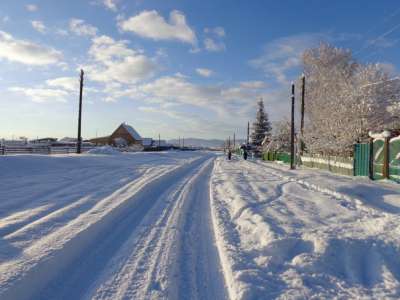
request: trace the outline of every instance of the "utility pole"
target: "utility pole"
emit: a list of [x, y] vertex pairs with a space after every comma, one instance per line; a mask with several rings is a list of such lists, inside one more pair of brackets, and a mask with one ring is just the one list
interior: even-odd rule
[[81, 146], [82, 142], [81, 129], [82, 109], [82, 102], [83, 88], [84, 72], [85, 71], [81, 70], [80, 77], [80, 87], [79, 106], [78, 127], [77, 147], [76, 152], [76, 153], [79, 154], [81, 153]]
[[179, 149], [181, 146], [181, 137], [179, 135]]
[[294, 114], [295, 102], [295, 87], [294, 83], [292, 83], [291, 88], [291, 150], [290, 165], [290, 169], [294, 169], [295, 168], [294, 164], [295, 148], [294, 142], [295, 134]]
[[235, 141], [236, 143], [235, 138], [235, 133], [233, 133], [233, 149], [235, 149]]
[[304, 136], [304, 124], [305, 106], [305, 76], [303, 73], [301, 79], [302, 77], [301, 103], [301, 120], [300, 137], [301, 135], [300, 142], [300, 155], [302, 155], [304, 150], [304, 144], [303, 140]]
[[228, 138], [228, 148], [230, 151], [231, 148], [230, 135]]
[[249, 145], [249, 140], [250, 126], [249, 122], [248, 121], [247, 128], [247, 145]]
[[183, 136], [182, 148], [184, 149], [185, 145], [184, 147], [184, 141], [185, 141]]

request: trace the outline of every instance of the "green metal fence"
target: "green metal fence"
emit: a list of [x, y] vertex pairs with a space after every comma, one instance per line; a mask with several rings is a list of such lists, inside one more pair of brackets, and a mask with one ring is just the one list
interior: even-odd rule
[[354, 174], [354, 162], [352, 157], [348, 157], [328, 156], [314, 154], [314, 155], [307, 154], [301, 157], [302, 164], [308, 167], [312, 168], [316, 168], [329, 171], [335, 173], [344, 175], [353, 176]]
[[[385, 152], [384, 139], [380, 138], [375, 138], [372, 144], [367, 143], [357, 144], [354, 147], [354, 157], [345, 157], [329, 156], [306, 154], [301, 157], [301, 162], [304, 166], [326, 170], [343, 175], [356, 176], [367, 176], [372, 175], [372, 179], [378, 180], [383, 178], [383, 172]], [[400, 183], [400, 136], [390, 140], [389, 147], [389, 179]], [[281, 161], [288, 164], [290, 163], [290, 153], [282, 152], [268, 151], [270, 152], [263, 152], [262, 159], [268, 161]]]
[[290, 163], [290, 154], [285, 152], [267, 151], [269, 152], [264, 152], [262, 155], [262, 159], [266, 161], [280, 161], [284, 163]]
[[390, 139], [389, 148], [389, 179], [400, 183], [400, 137], [398, 137], [391, 140]]
[[369, 176], [370, 172], [370, 144], [368, 143], [363, 143], [361, 144], [355, 144], [354, 147], [354, 175], [357, 176]]

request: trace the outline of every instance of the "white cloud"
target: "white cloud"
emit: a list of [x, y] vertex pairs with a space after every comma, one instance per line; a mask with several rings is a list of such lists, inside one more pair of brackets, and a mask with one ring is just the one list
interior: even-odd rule
[[289, 74], [301, 66], [301, 55], [305, 50], [318, 44], [322, 40], [328, 39], [327, 36], [320, 34], [300, 34], [281, 38], [274, 40], [266, 44], [264, 48], [264, 52], [260, 57], [250, 61], [250, 64], [254, 67], [263, 70], [268, 79], [273, 79], [282, 84], [287, 84], [289, 81], [288, 77], [293, 74]]
[[79, 86], [78, 78], [72, 77], [59, 77], [61, 78], [50, 79], [46, 81], [46, 84], [51, 87], [61, 88], [68, 91], [77, 91]]
[[3, 31], [0, 31], [0, 58], [6, 59], [10, 61], [17, 62], [29, 65], [45, 65], [54, 64], [58, 62], [62, 59], [62, 53], [52, 48], [47, 47], [33, 43], [29, 41], [15, 39], [13, 36]]
[[220, 41], [215, 41], [215, 40], [210, 38], [206, 38], [204, 41], [204, 45], [206, 50], [214, 52], [217, 52], [224, 51], [226, 48], [224, 43]]
[[93, 59], [93, 63], [83, 67], [91, 80], [103, 82], [115, 81], [121, 83], [128, 84], [135, 83], [141, 80], [151, 77], [158, 68], [154, 62], [139, 51], [128, 48], [128, 41], [117, 41], [107, 36], [101, 36], [93, 39], [91, 48], [89, 50], [89, 56]]
[[26, 10], [27, 10], [31, 12], [34, 12], [38, 10], [38, 6], [33, 4], [28, 4], [25, 6]]
[[240, 86], [243, 88], [260, 89], [265, 87], [265, 83], [262, 81], [242, 81], [244, 82], [240, 82]]
[[34, 29], [39, 32], [43, 34], [46, 33], [46, 27], [42, 21], [34, 20], [35, 21], [31, 21], [31, 24]]
[[67, 91], [55, 89], [37, 88], [14, 87], [12, 87], [8, 89], [10, 90], [10, 91], [22, 94], [29, 98], [30, 98], [31, 101], [39, 103], [50, 102], [66, 102], [66, 99], [68, 95]]
[[117, 5], [116, 5], [118, 1], [119, 0], [103, 0], [103, 3], [106, 7], [107, 8], [113, 11], [117, 11]]
[[219, 37], [225, 37], [226, 34], [224, 28], [219, 26], [218, 27], [212, 28], [205, 28], [204, 31], [206, 33], [210, 33], [214, 34]]
[[97, 33], [98, 29], [95, 27], [89, 24], [86, 24], [84, 20], [78, 19], [71, 19], [69, 23], [69, 27], [70, 31], [80, 36], [95, 36]]
[[228, 112], [234, 113], [240, 110], [240, 106], [260, 96], [261, 92], [258, 84], [257, 88], [245, 87], [241, 85], [226, 86], [216, 85], [199, 85], [189, 82], [188, 79], [176, 76], [164, 76], [152, 82], [138, 86], [138, 90], [149, 102], [186, 104], [210, 109], [222, 115]]
[[219, 26], [220, 27], [210, 28], [205, 28], [204, 31], [209, 37], [205, 38], [204, 41], [204, 46], [207, 51], [218, 52], [223, 51], [227, 48], [222, 40], [225, 36], [225, 32], [224, 28]]
[[55, 32], [57, 35], [63, 36], [67, 36], [69, 34], [68, 30], [62, 29], [56, 29]]
[[213, 71], [209, 69], [203, 68], [197, 68], [196, 71], [198, 74], [204, 77], [210, 77], [213, 73]]
[[196, 44], [196, 35], [195, 33], [186, 22], [186, 18], [184, 14], [176, 10], [171, 12], [169, 18], [169, 22], [159, 15], [157, 11], [153, 10], [151, 11], [144, 11], [139, 14], [119, 23], [121, 29], [125, 31], [131, 31], [143, 37], [158, 40], [177, 40], [194, 45]]

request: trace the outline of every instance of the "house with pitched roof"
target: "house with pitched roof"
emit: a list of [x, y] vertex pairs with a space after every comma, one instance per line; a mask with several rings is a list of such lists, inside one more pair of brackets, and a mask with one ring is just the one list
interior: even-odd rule
[[123, 146], [142, 145], [143, 139], [135, 129], [131, 126], [123, 122], [111, 135], [103, 137], [94, 138], [89, 140], [92, 143], [99, 145], [104, 145]]

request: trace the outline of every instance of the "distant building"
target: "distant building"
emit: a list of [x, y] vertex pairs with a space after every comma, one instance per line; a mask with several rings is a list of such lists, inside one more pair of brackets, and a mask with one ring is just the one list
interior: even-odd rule
[[142, 143], [143, 147], [147, 148], [152, 147], [154, 142], [152, 138], [142, 138]]
[[35, 144], [46, 145], [50, 145], [55, 142], [57, 142], [57, 138], [45, 137], [47, 138], [40, 138], [32, 140], [29, 141], [30, 144]]
[[[89, 141], [94, 144], [99, 145], [103, 145], [124, 146], [139, 145], [143, 145], [143, 139], [135, 129], [131, 126], [125, 123], [123, 123], [109, 136], [101, 137], [90, 139]], [[147, 139], [146, 142], [147, 144]]]

